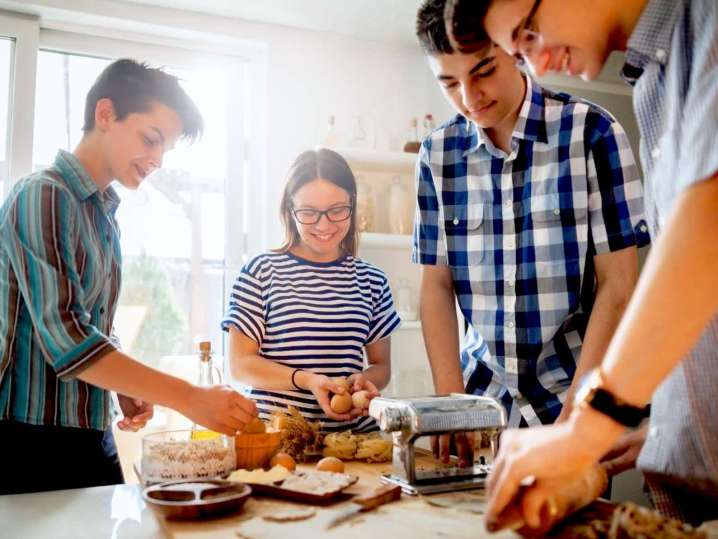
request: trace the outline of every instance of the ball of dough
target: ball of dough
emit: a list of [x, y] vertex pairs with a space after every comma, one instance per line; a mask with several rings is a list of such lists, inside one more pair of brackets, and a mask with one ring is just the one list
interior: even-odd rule
[[349, 381], [345, 378], [333, 378], [332, 381], [333, 382], [338, 385], [344, 388], [346, 393], [351, 393], [351, 388], [352, 386]]

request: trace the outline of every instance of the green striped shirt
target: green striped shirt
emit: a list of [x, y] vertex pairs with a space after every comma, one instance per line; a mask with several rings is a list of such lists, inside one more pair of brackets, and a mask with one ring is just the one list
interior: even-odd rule
[[96, 360], [117, 349], [110, 337], [120, 284], [121, 256], [118, 226], [114, 215], [120, 200], [111, 186], [103, 194], [74, 155], [61, 150], [52, 166], [21, 179], [14, 187], [0, 210], [0, 419], [9, 419], [32, 424], [104, 429], [110, 424], [112, 410], [109, 392], [79, 380], [76, 376]]

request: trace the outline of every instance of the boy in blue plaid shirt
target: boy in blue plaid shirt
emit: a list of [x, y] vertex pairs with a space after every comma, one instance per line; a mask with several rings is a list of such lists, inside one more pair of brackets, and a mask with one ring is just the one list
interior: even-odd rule
[[[511, 427], [548, 424], [566, 416], [574, 388], [572, 381], [600, 362], [634, 288], [638, 273], [637, 248], [648, 243], [647, 226], [643, 219], [642, 189], [638, 171], [626, 134], [612, 116], [592, 103], [544, 89], [516, 68], [516, 60], [491, 43], [473, 54], [454, 52], [444, 30], [444, 0], [427, 0], [418, 12], [416, 33], [446, 98], [458, 113], [423, 140], [416, 174], [418, 205], [414, 233], [413, 261], [422, 265], [421, 318], [436, 391], [473, 393], [491, 396], [504, 403]], [[460, 351], [456, 332], [446, 326], [457, 327], [455, 299], [468, 326]], [[441, 444], [446, 458], [448, 444]]]

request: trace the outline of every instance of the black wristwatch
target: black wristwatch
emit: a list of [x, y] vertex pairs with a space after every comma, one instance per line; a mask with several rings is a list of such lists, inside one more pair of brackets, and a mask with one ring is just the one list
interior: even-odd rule
[[607, 390], [603, 388], [604, 384], [600, 369], [596, 368], [582, 378], [574, 398], [573, 406], [577, 408], [588, 406], [605, 415], [622, 425], [631, 428], [637, 428], [650, 412], [650, 405], [639, 407], [629, 404], [615, 396]]

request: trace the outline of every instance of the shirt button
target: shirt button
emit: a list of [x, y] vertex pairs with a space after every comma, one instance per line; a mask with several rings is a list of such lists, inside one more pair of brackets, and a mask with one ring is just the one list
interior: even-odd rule
[[508, 200], [505, 202], [505, 206], [508, 208], [510, 208], [511, 207], [513, 203], [512, 200]]
[[654, 159], [658, 159], [660, 156], [660, 150], [658, 147], [654, 147], [651, 153], [651, 155]]
[[506, 286], [509, 287], [513, 287], [514, 283], [514, 281], [512, 280], [506, 280]]
[[507, 327], [512, 328], [514, 328], [514, 323], [513, 321], [510, 321], [507, 323]]
[[101, 309], [100, 307], [100, 314], [104, 314], [105, 310], [103, 306]]
[[658, 427], [654, 426], [653, 426], [651, 427], [650, 428], [648, 434], [651, 437], [657, 437], [659, 433], [659, 431]]
[[644, 233], [648, 231], [647, 225], [646, 224], [642, 224], [641, 226], [640, 224], [639, 230]]
[[459, 224], [459, 220], [458, 217], [455, 217], [452, 222], [453, 222], [454, 225], [458, 225]]
[[513, 249], [514, 247], [514, 242], [513, 238], [508, 238], [506, 242], [506, 245], [508, 249]]
[[557, 216], [560, 215], [560, 209], [556, 208], [553, 210], [553, 214]]
[[657, 49], [656, 52], [656, 58], [657, 60], [662, 62], [666, 59], [667, 55], [666, 51], [663, 49]]

